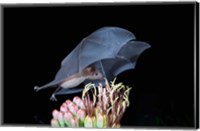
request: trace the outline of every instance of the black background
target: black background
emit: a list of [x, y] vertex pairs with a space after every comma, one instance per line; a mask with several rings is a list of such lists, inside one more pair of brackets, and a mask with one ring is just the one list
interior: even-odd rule
[[[121, 122], [122, 126], [135, 126], [178, 127], [190, 127], [194, 126], [194, 33], [194, 4], [178, 4], [167, 3], [165, 4], [138, 4], [122, 5], [118, 4], [114, 5], [93, 5], [77, 6], [73, 5], [31, 6], [26, 5], [20, 6], [5, 6], [3, 10], [3, 69], [4, 73], [3, 78], [3, 116], [4, 124], [17, 124], [23, 125], [27, 124], [48, 125], [52, 117], [51, 113], [53, 109], [59, 109], [60, 104], [67, 99], [72, 99], [74, 96], [58, 96], [58, 102], [53, 102], [49, 100], [50, 96], [54, 89], [50, 89], [42, 90], [37, 93], [32, 88], [36, 85], [41, 86], [53, 80], [55, 75], [60, 67], [60, 63], [65, 56], [69, 54], [80, 41], [94, 31], [104, 26], [116, 26], [124, 28], [132, 32], [136, 36], [137, 40], [144, 41], [150, 44], [151, 48], [142, 53], [135, 68], [136, 69], [124, 72], [118, 76], [117, 81], [133, 87], [130, 98], [131, 105], [127, 109]], [[75, 94], [80, 96], [82, 94]]]

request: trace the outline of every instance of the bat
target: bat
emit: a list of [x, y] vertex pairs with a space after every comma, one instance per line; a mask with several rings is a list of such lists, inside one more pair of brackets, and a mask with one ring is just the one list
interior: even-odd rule
[[129, 31], [125, 29], [118, 27], [102, 27], [91, 34], [82, 40], [69, 55], [65, 57], [61, 63], [61, 66], [55, 77], [55, 79], [49, 83], [40, 87], [36, 86], [33, 88], [37, 91], [45, 88], [57, 86], [59, 87], [52, 95], [51, 99], [55, 101], [55, 95], [64, 94], [70, 94], [80, 92], [84, 89], [75, 89], [75, 87], [82, 83], [94, 82], [95, 83], [105, 83], [103, 78], [105, 78], [109, 81], [121, 73], [127, 70], [134, 69], [137, 61], [142, 52], [151, 47], [148, 43], [140, 41], [135, 41], [136, 37]]
[[[87, 79], [92, 80], [99, 79], [103, 79], [103, 75], [101, 73], [97, 68], [93, 67], [88, 67], [84, 69], [83, 70], [83, 71], [76, 73], [68, 77], [61, 82], [56, 85], [59, 85], [59, 87], [55, 90], [51, 98], [51, 100], [56, 100], [54, 93], [58, 92], [61, 88], [58, 88], [61, 87], [64, 89], [69, 89], [73, 87], [75, 87], [82, 83], [83, 82]], [[44, 89], [50, 86], [46, 85], [45, 85], [41, 87], [36, 86], [33, 88], [37, 91], [42, 90], [40, 89]], [[77, 90], [76, 88], [76, 91], [71, 90], [70, 92], [72, 93], [73, 91], [73, 93], [82, 91], [82, 89], [80, 90], [81, 89]]]

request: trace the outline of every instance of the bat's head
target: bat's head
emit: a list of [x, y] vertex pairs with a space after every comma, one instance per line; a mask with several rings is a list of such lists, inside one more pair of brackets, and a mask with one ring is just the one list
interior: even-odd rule
[[94, 80], [99, 79], [103, 79], [103, 75], [102, 74], [97, 68], [93, 67], [86, 67], [88, 68], [84, 69], [84, 74], [87, 78], [88, 79]]

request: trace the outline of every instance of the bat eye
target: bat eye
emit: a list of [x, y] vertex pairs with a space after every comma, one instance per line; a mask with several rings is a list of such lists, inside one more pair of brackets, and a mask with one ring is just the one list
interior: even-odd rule
[[96, 77], [98, 74], [99, 73], [95, 73]]

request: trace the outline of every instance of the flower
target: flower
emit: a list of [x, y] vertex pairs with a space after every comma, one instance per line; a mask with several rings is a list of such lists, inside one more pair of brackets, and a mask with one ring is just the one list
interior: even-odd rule
[[69, 100], [67, 100], [61, 105], [60, 110], [61, 111], [55, 110], [54, 109], [52, 113], [53, 117], [51, 121], [51, 125], [54, 127], [77, 127], [98, 128], [106, 128], [111, 127], [116, 128], [120, 127], [120, 121], [124, 113], [126, 108], [130, 105], [129, 98], [128, 98], [131, 88], [122, 84], [122, 83], [115, 84], [116, 78], [112, 81], [111, 80], [110, 86], [107, 81], [107, 80], [104, 88], [100, 83], [96, 89], [95, 85], [90, 83], [85, 86], [83, 91], [82, 94], [82, 100], [80, 97], [76, 96], [74, 97], [73, 101]]

